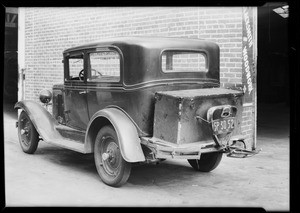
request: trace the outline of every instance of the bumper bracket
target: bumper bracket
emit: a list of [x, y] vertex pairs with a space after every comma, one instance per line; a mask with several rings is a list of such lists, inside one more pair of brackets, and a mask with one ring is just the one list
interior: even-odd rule
[[246, 145], [244, 141], [244, 138], [240, 138], [242, 139], [233, 140], [233, 142], [231, 145], [227, 146], [226, 146], [224, 150], [227, 155], [227, 157], [240, 158], [244, 158], [253, 156], [259, 153], [262, 149], [254, 150], [250, 150], [246, 149]]

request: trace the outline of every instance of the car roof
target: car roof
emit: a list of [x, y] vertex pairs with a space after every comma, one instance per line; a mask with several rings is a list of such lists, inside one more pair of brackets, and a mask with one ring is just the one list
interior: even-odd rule
[[133, 36], [131, 37], [120, 37], [106, 38], [95, 42], [89, 43], [83, 45], [72, 47], [67, 49], [62, 53], [66, 53], [74, 51], [95, 48], [103, 46], [115, 46], [122, 50], [124, 48], [128, 48], [129, 46], [134, 47], [146, 49], [166, 49], [170, 48], [175, 49], [173, 48], [184, 49], [195, 49], [202, 48], [206, 49], [207, 48], [211, 49], [219, 48], [217, 44], [213, 42], [201, 39], [197, 39], [172, 37], [136, 36]]
[[[63, 52], [64, 57], [66, 57], [73, 52], [88, 50], [89, 51], [93, 51], [98, 48], [103, 50], [102, 48], [106, 49], [105, 47], [116, 49], [122, 55], [121, 57], [123, 61], [122, 65], [123, 81], [125, 85], [136, 85], [153, 81], [160, 81], [163, 79], [188, 78], [209, 79], [213, 79], [219, 82], [219, 46], [213, 42], [199, 39], [168, 37], [132, 36], [134, 37], [116, 37], [103, 39], [99, 41], [78, 46], [67, 49]], [[161, 68], [161, 56], [163, 51], [171, 49], [174, 50], [198, 50], [202, 52], [206, 55], [208, 72], [190, 73], [185, 72], [183, 73], [172, 73], [164, 74]]]

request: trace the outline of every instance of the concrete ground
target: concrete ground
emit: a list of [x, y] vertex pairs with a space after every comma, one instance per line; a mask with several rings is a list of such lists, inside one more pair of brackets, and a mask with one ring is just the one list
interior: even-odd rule
[[[283, 104], [261, 105], [258, 111], [258, 133], [257, 144], [262, 150], [259, 154], [251, 158], [241, 159], [229, 158], [224, 155], [221, 163], [218, 168], [209, 173], [197, 173], [190, 166], [186, 160], [167, 160], [158, 165], [141, 165], [133, 167], [131, 175], [127, 183], [122, 188], [112, 188], [101, 182], [95, 167], [92, 155], [86, 155], [60, 148], [41, 142], [35, 154], [29, 155], [22, 152], [18, 142], [17, 131], [15, 124], [18, 114], [13, 110], [11, 105], [7, 104], [4, 107], [4, 137], [5, 159], [5, 190], [6, 206], [76, 206], [85, 207], [90, 206], [94, 207], [111, 206], [167, 206], [172, 207], [176, 206], [191, 207], [262, 207], [268, 210], [289, 210], [289, 108]], [[276, 113], [275, 109], [280, 109], [280, 113]]]

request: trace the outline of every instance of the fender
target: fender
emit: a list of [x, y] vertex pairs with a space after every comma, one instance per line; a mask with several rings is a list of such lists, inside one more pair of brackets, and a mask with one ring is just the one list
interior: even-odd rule
[[86, 150], [90, 150], [93, 152], [94, 147], [94, 142], [97, 134], [101, 127], [108, 124], [112, 124], [117, 134], [119, 140], [120, 150], [123, 157], [127, 162], [136, 162], [145, 161], [145, 157], [142, 150], [139, 136], [138, 135], [137, 128], [126, 114], [120, 110], [116, 108], [107, 108], [100, 110], [93, 115], [88, 125], [85, 138], [85, 142]]
[[58, 124], [58, 123], [46, 109], [38, 103], [34, 101], [28, 100], [23, 100], [25, 101], [20, 101], [15, 104], [14, 108], [17, 109], [23, 109], [28, 115], [40, 136], [42, 137], [44, 141], [49, 141], [61, 138], [60, 134], [59, 134], [55, 128]]

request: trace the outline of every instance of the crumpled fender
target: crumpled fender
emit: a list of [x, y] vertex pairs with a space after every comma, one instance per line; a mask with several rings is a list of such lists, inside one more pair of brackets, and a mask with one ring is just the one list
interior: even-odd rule
[[54, 139], [61, 138], [60, 134], [59, 134], [55, 128], [55, 126], [59, 124], [58, 123], [46, 109], [38, 103], [34, 101], [28, 100], [23, 100], [25, 101], [20, 101], [15, 104], [14, 108], [17, 109], [23, 109], [28, 115], [40, 136], [46, 141], [50, 141]]
[[90, 120], [87, 129], [85, 140], [86, 145], [93, 149], [92, 147], [94, 143], [93, 139], [96, 137], [91, 137], [99, 132], [95, 132], [95, 125], [99, 125], [98, 121], [103, 118], [108, 120], [113, 126], [117, 134], [119, 140], [120, 150], [123, 157], [127, 162], [136, 162], [145, 161], [145, 157], [142, 150], [139, 136], [138, 135], [137, 129], [133, 123], [127, 115], [119, 109], [115, 108], [105, 108], [95, 113]]

